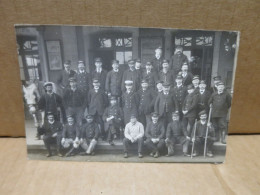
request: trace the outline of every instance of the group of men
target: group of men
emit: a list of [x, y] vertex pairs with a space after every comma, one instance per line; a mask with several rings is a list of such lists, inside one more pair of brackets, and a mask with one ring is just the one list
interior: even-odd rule
[[207, 145], [207, 156], [212, 157], [212, 146], [214, 142], [219, 140], [224, 144], [227, 131], [227, 123], [226, 119], [231, 103], [231, 98], [219, 76], [213, 77], [215, 86], [208, 88], [205, 82], [196, 75], [191, 74], [187, 57], [184, 55], [181, 47], [177, 47], [175, 52], [170, 61], [162, 58], [162, 48], [156, 48], [155, 53], [155, 59], [143, 65], [140, 60], [129, 60], [127, 69], [120, 65], [116, 59], [111, 62], [112, 70], [108, 72], [102, 68], [102, 58], [95, 58], [95, 69], [91, 74], [87, 72], [83, 61], [78, 61], [78, 71], [72, 71], [70, 61], [65, 62], [64, 68], [55, 85], [61, 88], [60, 96], [53, 91], [54, 83], [48, 81], [44, 86], [46, 93], [40, 97], [37, 105], [42, 114], [42, 123], [39, 128], [38, 135], [43, 135], [43, 140], [48, 152], [47, 157], [52, 155], [50, 145], [56, 142], [58, 155], [62, 156], [61, 149], [67, 148], [66, 156], [73, 154], [76, 150], [83, 149], [89, 154], [93, 154], [99, 137], [106, 140], [112, 145], [117, 137], [123, 137], [124, 157], [128, 158], [130, 144], [138, 143], [138, 156], [142, 158], [144, 145], [151, 151], [150, 155], [158, 159], [165, 145], [168, 149], [167, 156], [174, 155], [176, 144], [181, 144], [184, 156], [190, 156], [190, 145], [194, 142], [194, 151], [191, 155], [195, 156], [199, 154], [200, 148], [206, 141]]

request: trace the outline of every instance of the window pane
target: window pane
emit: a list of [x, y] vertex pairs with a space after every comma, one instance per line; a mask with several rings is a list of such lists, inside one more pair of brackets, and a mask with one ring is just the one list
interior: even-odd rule
[[127, 61], [131, 59], [132, 59], [132, 51], [126, 51], [125, 54], [125, 63], [129, 62]]
[[184, 40], [183, 45], [186, 46], [191, 46], [192, 38], [193, 37], [185, 37]]
[[119, 38], [115, 39], [115, 45], [119, 47], [122, 47], [123, 45], [123, 39], [122, 38]]
[[38, 60], [37, 59], [38, 55], [26, 55], [25, 57], [27, 66], [37, 66], [37, 62]]
[[107, 48], [112, 46], [112, 44], [111, 39], [103, 38], [99, 38], [100, 46], [102, 48]]
[[116, 52], [116, 60], [120, 61], [119, 62], [119, 64], [124, 64], [124, 52]]
[[38, 69], [36, 68], [30, 68], [32, 69], [28, 69], [29, 77], [31, 79], [39, 79]]
[[132, 37], [128, 37], [130, 38], [124, 38], [124, 41], [125, 47], [132, 47]]

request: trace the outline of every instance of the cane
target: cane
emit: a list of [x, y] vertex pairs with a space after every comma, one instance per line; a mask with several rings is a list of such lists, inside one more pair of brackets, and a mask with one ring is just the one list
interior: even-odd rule
[[[195, 140], [194, 141], [192, 144], [191, 158], [193, 158], [193, 154], [194, 150]], [[194, 130], [194, 139], [196, 135], [196, 133], [197, 120], [197, 118], [195, 121]]]
[[204, 159], [206, 156], [206, 149], [208, 136], [208, 132], [209, 128], [208, 123], [209, 125], [212, 111], [212, 106], [210, 106], [209, 114], [208, 119], [206, 133], [205, 139], [204, 150]]

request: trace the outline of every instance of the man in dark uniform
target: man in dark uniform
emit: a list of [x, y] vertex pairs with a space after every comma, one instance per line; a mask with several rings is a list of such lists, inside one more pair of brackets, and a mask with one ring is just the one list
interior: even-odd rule
[[183, 48], [181, 46], [177, 46], [175, 50], [175, 52], [173, 56], [171, 58], [171, 63], [170, 68], [174, 70], [177, 74], [180, 71], [182, 66], [184, 62], [188, 62], [188, 59], [186, 55], [184, 54], [183, 53]]
[[175, 97], [175, 98], [177, 101], [178, 105], [179, 119], [182, 120], [183, 116], [182, 109], [184, 100], [187, 95], [187, 87], [185, 86], [183, 86], [183, 79], [179, 74], [176, 78], [176, 84], [174, 88], [173, 89], [173, 93]]
[[81, 134], [80, 145], [85, 151], [87, 155], [94, 155], [95, 153], [95, 147], [96, 147], [100, 131], [97, 123], [95, 123], [92, 115], [87, 115], [86, 118], [86, 123], [82, 125], [81, 130]]
[[189, 72], [188, 71], [188, 66], [187, 64], [183, 64], [181, 70], [180, 75], [182, 76], [183, 80], [183, 85], [186, 86], [190, 85], [192, 82], [193, 75]]
[[54, 116], [55, 120], [60, 120], [60, 113], [61, 111], [63, 122], [63, 123], [66, 122], [66, 115], [62, 100], [62, 99], [60, 96], [53, 92], [53, 83], [49, 82], [46, 82], [44, 85], [46, 92], [43, 96], [41, 96], [39, 101], [38, 103], [38, 107], [41, 112], [42, 118], [42, 125], [43, 125], [45, 118], [46, 114], [49, 112], [51, 112]]
[[109, 96], [114, 96], [118, 98], [121, 97], [122, 92], [121, 91], [122, 76], [123, 76], [122, 72], [119, 69], [119, 64], [118, 60], [113, 60], [112, 62], [112, 66], [113, 70], [109, 71], [107, 75], [106, 80], [105, 88], [108, 95]]
[[165, 136], [165, 130], [164, 125], [163, 123], [158, 121], [159, 117], [160, 116], [156, 113], [152, 113], [151, 118], [152, 116], [152, 121], [149, 123], [148, 124], [146, 128], [145, 135], [147, 139], [146, 138], [145, 144], [152, 152], [151, 151], [150, 156], [154, 156], [152, 157], [157, 158], [160, 156], [160, 153], [163, 148], [165, 144], [164, 138]]
[[145, 68], [145, 69], [142, 74], [142, 79], [143, 79], [147, 80], [150, 88], [155, 89], [156, 85], [156, 83], [158, 80], [158, 75], [156, 71], [154, 70], [152, 70], [152, 66], [151, 62], [147, 62]]
[[80, 139], [79, 141], [80, 135], [80, 129], [78, 125], [76, 124], [74, 119], [72, 115], [68, 115], [67, 118], [68, 123], [64, 125], [63, 131], [62, 134], [62, 138], [61, 143], [64, 148], [70, 150], [66, 153], [66, 157], [73, 155], [77, 150], [80, 144]]
[[155, 91], [152, 89], [150, 89], [148, 84], [147, 80], [142, 80], [141, 83], [141, 88], [136, 94], [139, 101], [138, 112], [139, 121], [146, 127], [146, 125], [150, 119], [150, 114], [153, 112], [155, 100], [157, 95]]
[[[111, 96], [110, 99], [110, 106], [106, 108], [104, 112], [103, 117], [105, 132], [109, 133], [107, 138], [110, 145], [114, 145], [114, 144], [113, 140], [117, 137], [117, 133], [121, 130], [123, 123], [123, 112], [122, 110], [117, 103], [117, 99], [115, 96]], [[121, 131], [120, 133], [122, 133]]]
[[81, 126], [83, 117], [84, 111], [86, 107], [87, 98], [80, 89], [79, 90], [77, 86], [76, 79], [74, 78], [70, 78], [69, 80], [70, 84], [70, 88], [66, 90], [66, 91], [63, 98], [67, 113], [67, 115], [71, 115], [75, 116], [76, 123], [80, 126]]
[[162, 93], [163, 93], [163, 82], [159, 80], [156, 82], [156, 90], [157, 96]]
[[125, 71], [124, 70], [122, 81], [121, 88], [122, 92], [125, 92], [125, 82], [126, 80], [130, 80], [133, 81], [133, 91], [135, 91], [135, 92], [139, 89], [140, 85], [140, 80], [141, 80], [140, 76], [135, 68], [135, 64], [134, 60], [129, 60], [128, 63], [129, 69]]
[[212, 104], [212, 117], [211, 115], [213, 125], [216, 132], [217, 138], [219, 141], [219, 138], [222, 143], [226, 143], [225, 139], [227, 132], [227, 123], [226, 119], [227, 117], [228, 111], [231, 105], [231, 101], [232, 99], [230, 94], [225, 89], [224, 83], [222, 82], [218, 82], [217, 87], [217, 92], [213, 93], [210, 98], [208, 103], [209, 105]]
[[102, 59], [98, 57], [99, 58], [95, 58], [94, 63], [95, 63], [95, 67], [96, 67], [94, 71], [91, 74], [91, 80], [97, 79], [98, 81], [99, 79], [100, 84], [100, 88], [103, 90], [105, 90], [105, 86], [107, 74], [107, 71], [102, 68]]
[[199, 88], [199, 82], [200, 84], [199, 76], [198, 75], [194, 75], [192, 79], [192, 83], [194, 88], [194, 93], [198, 94], [200, 89]]
[[168, 149], [168, 152], [166, 156], [170, 156], [174, 155], [175, 148], [174, 148], [176, 144], [181, 144], [183, 147], [183, 152], [184, 156], [189, 156], [188, 153], [189, 140], [187, 137], [187, 131], [184, 129], [183, 128], [181, 123], [179, 120], [179, 114], [175, 112], [173, 113], [172, 114], [172, 122], [169, 123], [167, 127], [166, 136], [165, 142]]
[[125, 83], [126, 91], [123, 93], [122, 98], [122, 106], [124, 114], [124, 124], [126, 125], [130, 120], [130, 116], [133, 114], [137, 116], [138, 112], [138, 107], [137, 109], [138, 103], [138, 99], [136, 94], [133, 90], [133, 81], [129, 80], [126, 80]]
[[161, 71], [162, 67], [163, 58], [163, 54], [162, 47], [159, 47], [155, 49], [155, 58], [152, 60], [153, 70], [158, 73], [159, 72]]
[[199, 113], [200, 121], [198, 121], [196, 128], [196, 132], [195, 134], [195, 129], [193, 130], [192, 135], [192, 142], [196, 142], [194, 144], [194, 152], [193, 156], [197, 156], [202, 151], [204, 151], [204, 149], [206, 137], [207, 127], [208, 129], [207, 141], [206, 150], [206, 155], [209, 157], [213, 157], [212, 148], [213, 144], [215, 140], [215, 132], [213, 127], [211, 123], [207, 124], [207, 114], [205, 110], [204, 110]]
[[190, 137], [191, 137], [191, 132], [192, 132], [196, 117], [197, 117], [198, 96], [198, 95], [194, 93], [194, 88], [192, 84], [189, 84], [187, 88], [188, 94], [185, 99], [183, 103], [183, 110], [182, 108], [183, 116], [183, 127], [187, 132], [187, 136]]
[[56, 148], [57, 150], [58, 156], [62, 156], [61, 152], [60, 154], [61, 146], [61, 139], [63, 127], [61, 123], [60, 122], [55, 120], [54, 116], [52, 113], [48, 113], [47, 115], [47, 119], [41, 129], [42, 129], [43, 135], [43, 140], [44, 144], [47, 149], [48, 153], [46, 156], [48, 157], [52, 156], [51, 148], [51, 144], [56, 144]]
[[171, 118], [172, 112], [178, 111], [178, 106], [177, 101], [174, 96], [174, 95], [170, 93], [170, 84], [166, 83], [163, 83], [163, 93], [160, 93], [155, 100], [154, 111], [159, 114], [159, 116], [164, 122], [164, 124], [166, 129], [169, 122], [170, 122], [172, 117]]
[[72, 61], [68, 60], [64, 63], [64, 71], [63, 69], [57, 80], [57, 83], [62, 90], [62, 95], [63, 95], [66, 89], [69, 88], [69, 78], [70, 78], [74, 77], [76, 73], [75, 71], [71, 69], [71, 62]]
[[75, 73], [75, 77], [77, 84], [77, 88], [81, 90], [82, 91], [84, 96], [87, 97], [91, 82], [91, 79], [89, 73], [86, 72], [86, 70], [85, 65], [83, 61], [78, 61], [78, 70], [76, 74]]
[[102, 117], [106, 107], [107, 107], [108, 103], [107, 95], [105, 93], [101, 88], [100, 90], [100, 82], [94, 78], [93, 83], [94, 88], [90, 90], [88, 98], [89, 105], [88, 114], [92, 115], [95, 119], [95, 123], [96, 121], [100, 126], [101, 133], [101, 137], [104, 139], [105, 138], [104, 123], [102, 119]]
[[158, 76], [160, 81], [167, 83], [169, 83], [173, 88], [175, 80], [175, 75], [172, 69], [171, 71], [169, 68], [169, 64], [168, 60], [163, 60], [162, 67], [163, 67], [161, 71], [159, 72], [159, 76]]
[[139, 78], [142, 78], [142, 73], [143, 69], [142, 64], [140, 59], [136, 59], [135, 62], [135, 69], [139, 75]]
[[211, 90], [210, 89], [211, 93], [217, 92], [217, 83], [221, 81], [221, 76], [217, 76], [213, 77], [214, 86], [210, 88], [212, 89]]
[[200, 111], [205, 110], [207, 114], [209, 111], [209, 107], [208, 102], [211, 95], [209, 91], [206, 88], [206, 84], [204, 80], [201, 80], [199, 85], [199, 89], [198, 98], [199, 99], [198, 104], [198, 112], [202, 112]]

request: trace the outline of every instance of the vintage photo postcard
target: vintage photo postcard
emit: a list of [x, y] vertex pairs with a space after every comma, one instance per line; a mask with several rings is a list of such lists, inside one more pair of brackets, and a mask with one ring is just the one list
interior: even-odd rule
[[26, 138], [28, 155], [29, 159], [73, 161], [144, 162], [199, 162], [222, 163], [225, 158], [228, 128], [232, 98], [234, 87], [234, 81], [239, 39], [239, 32], [233, 31], [216, 31], [154, 28], [92, 26], [36, 25], [16, 25], [17, 48], [24, 105]]

